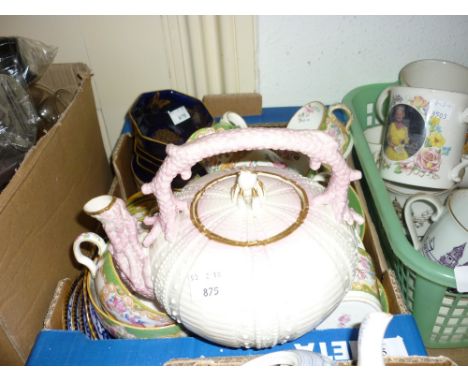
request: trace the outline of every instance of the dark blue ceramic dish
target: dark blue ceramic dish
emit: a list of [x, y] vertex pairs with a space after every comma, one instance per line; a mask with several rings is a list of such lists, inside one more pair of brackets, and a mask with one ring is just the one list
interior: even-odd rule
[[202, 102], [196, 98], [187, 95], [173, 90], [160, 90], [141, 94], [131, 107], [128, 114], [134, 132], [135, 138], [144, 151], [161, 160], [165, 159], [166, 153], [166, 145], [170, 143], [179, 145], [184, 143], [194, 132], [200, 128], [211, 126], [213, 122], [213, 118], [208, 111]]

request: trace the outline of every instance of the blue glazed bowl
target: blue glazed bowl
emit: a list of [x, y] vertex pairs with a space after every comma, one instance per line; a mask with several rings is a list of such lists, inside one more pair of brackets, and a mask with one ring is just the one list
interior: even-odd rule
[[156, 158], [164, 160], [166, 153], [166, 145], [170, 143], [178, 145], [185, 143], [190, 136], [197, 130], [204, 127], [211, 126], [213, 122], [213, 118], [202, 102], [196, 98], [187, 95], [173, 90], [161, 90], [144, 93], [139, 96], [129, 110], [128, 114], [135, 136], [136, 143], [146, 152]]

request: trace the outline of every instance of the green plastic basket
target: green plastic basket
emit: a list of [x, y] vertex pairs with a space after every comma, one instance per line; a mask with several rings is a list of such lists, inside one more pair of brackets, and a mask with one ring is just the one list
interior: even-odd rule
[[384, 253], [399, 282], [406, 305], [415, 318], [424, 341], [426, 347], [437, 348], [468, 347], [468, 294], [457, 293], [454, 274], [453, 270], [426, 259], [423, 255], [416, 251], [408, 240], [403, 226], [396, 214], [389, 195], [375, 163], [364, 134], [365, 129], [376, 126], [380, 124], [376, 117], [374, 104], [381, 91], [391, 84], [386, 83], [361, 86], [351, 91], [344, 97], [343, 102], [352, 110], [355, 117], [351, 128], [354, 144], [353, 154], [356, 164], [363, 173], [363, 187], [366, 193], [370, 196], [367, 200], [371, 214], [375, 222]]

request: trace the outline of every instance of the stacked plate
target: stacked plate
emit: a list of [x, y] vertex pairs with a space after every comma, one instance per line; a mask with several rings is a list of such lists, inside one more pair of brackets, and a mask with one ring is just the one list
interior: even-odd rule
[[64, 321], [67, 330], [75, 330], [83, 332], [89, 338], [95, 340], [109, 339], [114, 337], [104, 328], [93, 306], [90, 301], [85, 280], [85, 274], [81, 274], [73, 283], [66, 301], [66, 306], [64, 310]]

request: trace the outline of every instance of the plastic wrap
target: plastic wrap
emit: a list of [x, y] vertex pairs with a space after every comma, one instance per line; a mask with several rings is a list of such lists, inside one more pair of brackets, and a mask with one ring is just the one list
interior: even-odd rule
[[[25, 154], [36, 143], [39, 122], [42, 122], [31, 97], [27, 89], [43, 75], [56, 56], [57, 48], [48, 45], [39, 41], [21, 37], [0, 37], [0, 190], [6, 185], [23, 159]], [[51, 109], [43, 107], [45, 111]], [[51, 124], [56, 121], [47, 121]]]
[[0, 37], [0, 73], [8, 75], [21, 83], [26, 87], [40, 78], [45, 71], [55, 58], [58, 49], [39, 41], [21, 37]]
[[36, 140], [37, 130], [37, 125], [39, 118], [28, 94], [24, 87], [13, 78], [8, 75], [0, 74], [0, 190], [5, 185], [14, 173], [16, 168], [22, 160], [27, 151], [33, 146]]

